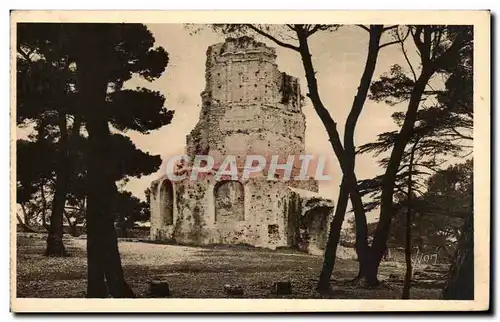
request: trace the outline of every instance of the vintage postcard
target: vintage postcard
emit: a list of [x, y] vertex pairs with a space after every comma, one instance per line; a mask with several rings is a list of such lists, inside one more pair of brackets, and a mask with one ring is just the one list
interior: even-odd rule
[[485, 311], [490, 305], [490, 13], [486, 11], [106, 11], [12, 11], [11, 24], [11, 310], [15, 312], [321, 312], [344, 311]]

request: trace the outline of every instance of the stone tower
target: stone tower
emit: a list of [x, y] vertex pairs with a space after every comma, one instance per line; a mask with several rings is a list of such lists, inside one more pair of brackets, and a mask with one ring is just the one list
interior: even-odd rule
[[[313, 180], [298, 181], [268, 180], [265, 174], [245, 180], [216, 180], [212, 175], [196, 181], [171, 182], [164, 177], [153, 182], [151, 206], [151, 239], [172, 239], [178, 242], [200, 244], [210, 244], [215, 243], [232, 244], [242, 243], [257, 246], [273, 248], [284, 246], [294, 246], [309, 251], [322, 250], [333, 205], [330, 200], [319, 197], [317, 181]], [[186, 154], [191, 157], [198, 155], [210, 155], [219, 163], [228, 155], [235, 155], [238, 166], [242, 168], [246, 155], [278, 155], [286, 160], [287, 155], [297, 156], [305, 153], [305, 117], [302, 111], [302, 99], [298, 79], [277, 70], [275, 49], [248, 37], [228, 38], [225, 42], [210, 46], [207, 51], [206, 70], [206, 87], [201, 95], [202, 105], [198, 123], [187, 137]], [[298, 174], [299, 166], [294, 166], [292, 175]]]
[[301, 97], [298, 79], [279, 71], [275, 62], [276, 56], [274, 48], [270, 48], [248, 37], [243, 37], [237, 39], [229, 38], [226, 42], [210, 46], [207, 51], [206, 76], [206, 87], [202, 94], [202, 107], [200, 120], [187, 139], [187, 155], [208, 154], [217, 159], [230, 155], [240, 156], [240, 163], [247, 154], [267, 155], [266, 154], [297, 155], [304, 154], [305, 118], [301, 110]]

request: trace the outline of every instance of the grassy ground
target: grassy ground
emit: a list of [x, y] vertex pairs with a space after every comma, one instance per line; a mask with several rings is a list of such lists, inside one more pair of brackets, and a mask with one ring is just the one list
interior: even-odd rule
[[[332, 293], [320, 296], [314, 289], [322, 262], [322, 257], [288, 251], [274, 251], [245, 247], [214, 246], [205, 248], [132, 242], [120, 242], [119, 246], [126, 278], [130, 285], [139, 297], [146, 297], [150, 280], [168, 280], [173, 297], [182, 298], [221, 298], [228, 297], [224, 291], [224, 284], [238, 284], [243, 286], [246, 298], [276, 298], [281, 296], [272, 295], [272, 286], [275, 281], [292, 281], [293, 294], [282, 298], [360, 298], [383, 299], [400, 298], [402, 288], [400, 283], [386, 283], [376, 289], [370, 290], [346, 285], [345, 281], [355, 277], [357, 270], [357, 262], [350, 260], [337, 260], [335, 271], [332, 278]], [[43, 235], [19, 235], [17, 239], [17, 297], [70, 298], [85, 297], [86, 279], [86, 243], [84, 239], [71, 238], [65, 239], [65, 245], [71, 256], [67, 258], [50, 258], [43, 256], [45, 240]], [[388, 262], [381, 265], [380, 276], [382, 280], [389, 276], [402, 278], [403, 265]], [[411, 294], [414, 299], [438, 299], [441, 290], [437, 288], [433, 289], [414, 287]]]

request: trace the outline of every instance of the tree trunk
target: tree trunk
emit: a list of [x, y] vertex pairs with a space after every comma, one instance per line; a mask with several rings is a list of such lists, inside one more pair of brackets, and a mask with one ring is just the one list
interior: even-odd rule
[[88, 274], [88, 280], [87, 297], [107, 297], [107, 290], [111, 296], [116, 298], [125, 297], [134, 297], [134, 294], [125, 281], [118, 249], [117, 238], [111, 208], [112, 201], [117, 192], [116, 186], [107, 163], [106, 151], [109, 151], [110, 135], [107, 120], [94, 120], [86, 122], [89, 135], [89, 144], [90, 150], [89, 154], [88, 183], [87, 230]]
[[[412, 273], [411, 250], [411, 213], [410, 206], [408, 206], [406, 220], [406, 225], [405, 248], [405, 254], [406, 270], [404, 278], [404, 283], [402, 295], [402, 299], [410, 299], [410, 292]], [[409, 197], [408, 200], [409, 202], [411, 197]]]
[[[29, 218], [31, 217], [26, 210], [25, 206], [23, 205], [25, 204], [21, 204], [21, 208], [23, 213], [23, 218], [24, 218], [23, 222], [24, 224], [29, 226], [28, 224], [30, 219]], [[20, 219], [20, 218], [21, 217], [17, 218]]]
[[67, 256], [67, 254], [63, 244], [63, 223], [64, 209], [68, 190], [70, 175], [68, 149], [68, 142], [66, 114], [61, 112], [58, 116], [59, 129], [60, 131], [58, 164], [56, 175], [56, 179], [54, 195], [51, 212], [50, 223], [47, 240], [46, 256], [53, 256], [58, 257]]
[[403, 288], [402, 299], [410, 299], [410, 293], [412, 273], [411, 250], [411, 235], [412, 213], [412, 196], [413, 192], [412, 181], [412, 175], [414, 159], [414, 155], [418, 144], [418, 138], [412, 148], [409, 163], [408, 187], [407, 206], [406, 226], [405, 247], [405, 252], [406, 270], [404, 280], [404, 284]]
[[75, 223], [71, 223], [70, 217], [67, 212], [68, 211], [64, 211], [64, 214], [66, 218], [69, 228], [70, 235], [74, 237], [77, 237], [77, 232], [76, 230], [77, 224], [76, 220]]
[[456, 300], [474, 300], [474, 231], [473, 216], [472, 214], [465, 219], [465, 220], [454, 257], [451, 265], [448, 279], [442, 295], [443, 299]]
[[[322, 121], [329, 137], [334, 152], [340, 164], [344, 176], [357, 223], [359, 223], [359, 227], [356, 232], [356, 245], [358, 253], [358, 261], [368, 261], [368, 256], [367, 231], [366, 216], [353, 167], [349, 157], [342, 145], [338, 131], [336, 122], [332, 119], [328, 111], [323, 104], [320, 98], [317, 83], [307, 40], [307, 32], [302, 26], [297, 25], [297, 34], [299, 42], [299, 50], [306, 76], [309, 91], [308, 95], [316, 112]], [[370, 283], [375, 281], [370, 280]]]
[[47, 222], [47, 203], [45, 195], [44, 184], [43, 180], [40, 184], [41, 197], [42, 201], [42, 208], [41, 212], [42, 220], [42, 225], [48, 232], [50, 228], [50, 226]]
[[367, 272], [370, 279], [376, 279], [378, 274], [378, 269], [386, 247], [386, 243], [389, 236], [389, 231], [392, 219], [393, 209], [393, 198], [396, 178], [405, 149], [413, 134], [414, 123], [416, 122], [418, 108], [426, 86], [434, 71], [424, 67], [421, 74], [416, 82], [411, 95], [403, 125], [397, 136], [396, 141], [392, 150], [382, 183], [381, 206], [379, 223], [376, 229], [371, 249], [372, 262]]
[[330, 280], [334, 269], [337, 247], [339, 242], [342, 224], [344, 220], [348, 202], [349, 194], [346, 188], [346, 184], [343, 179], [341, 185], [338, 200], [337, 209], [336, 207], [334, 217], [330, 224], [330, 230], [324, 254], [324, 260], [317, 286], [317, 290], [321, 292], [326, 291], [330, 289]]
[[[351, 111], [346, 121], [344, 137], [344, 145], [348, 156], [350, 160], [353, 171], [355, 167], [355, 149], [354, 138], [356, 125], [364, 105], [375, 69], [380, 49], [380, 39], [383, 32], [383, 25], [370, 25], [370, 36], [367, 60], [365, 66], [365, 68], [358, 87], [358, 92], [354, 100]], [[355, 216], [356, 224], [356, 234], [360, 234], [360, 238], [364, 241], [356, 243], [356, 251], [358, 258], [359, 264], [358, 281], [369, 286], [374, 286], [378, 284], [378, 280], [365, 276], [366, 266], [370, 266], [371, 259], [367, 242], [368, 230], [366, 219], [366, 214], [362, 220]], [[366, 263], [359, 260], [365, 258]], [[366, 252], [367, 254], [360, 254], [360, 252]]]
[[77, 55], [78, 81], [82, 107], [85, 112], [85, 119], [89, 145], [87, 178], [87, 242], [88, 274], [87, 297], [94, 298], [107, 297], [107, 291], [113, 297], [134, 297], [134, 293], [127, 284], [124, 278], [114, 225], [114, 219], [111, 213], [112, 204], [117, 192], [112, 170], [109, 163], [110, 154], [110, 132], [107, 119], [104, 113], [109, 74], [107, 70], [107, 51], [115, 49], [109, 47], [108, 37], [104, 28], [91, 24], [79, 27], [81, 51]]
[[[356, 125], [363, 108], [366, 99], [378, 58], [380, 38], [383, 31], [383, 26], [379, 25], [372, 25], [370, 28], [370, 36], [367, 59], [364, 70], [352, 107], [345, 124], [344, 141], [344, 146], [347, 160], [354, 171], [355, 165], [355, 149], [354, 138]], [[340, 235], [342, 224], [345, 217], [345, 213], [349, 197], [349, 185], [343, 176], [334, 219], [331, 224], [329, 237], [325, 251], [325, 256], [322, 270], [318, 284], [318, 289], [323, 290], [329, 288], [329, 282], [334, 267], [336, 250]], [[356, 223], [357, 230], [356, 247], [356, 251], [358, 255], [358, 259], [367, 258], [362, 252], [366, 252], [368, 247], [366, 242], [367, 236], [367, 223], [358, 216]], [[360, 261], [360, 272], [363, 265]], [[360, 278], [363, 275], [359, 274]]]

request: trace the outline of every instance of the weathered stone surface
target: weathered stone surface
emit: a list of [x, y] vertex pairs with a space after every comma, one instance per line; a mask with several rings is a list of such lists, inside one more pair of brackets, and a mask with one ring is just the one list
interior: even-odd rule
[[280, 282], [275, 282], [273, 287], [275, 295], [287, 295], [292, 294], [292, 289], [291, 282], [289, 281], [278, 281]]
[[[326, 227], [329, 227], [329, 223], [332, 217], [334, 207], [332, 201], [323, 197], [316, 192], [297, 188], [289, 188], [291, 195], [289, 199], [289, 224], [292, 228], [289, 234], [295, 237], [291, 244], [296, 246], [299, 249], [312, 254], [318, 255], [322, 255], [328, 234]], [[295, 229], [298, 229], [298, 234], [292, 234]]]
[[225, 284], [224, 287], [226, 294], [231, 295], [244, 295], [244, 291], [242, 286], [235, 284]]
[[167, 297], [171, 295], [169, 285], [167, 281], [158, 280], [156, 281], [151, 281], [150, 284], [149, 293], [151, 297]]
[[[213, 174], [209, 174], [195, 181], [170, 182], [165, 176], [154, 181], [151, 186], [151, 239], [156, 240], [173, 240], [177, 242], [197, 244], [246, 244], [259, 247], [275, 248], [292, 246], [313, 253], [322, 253], [334, 203], [318, 196], [318, 184], [316, 180], [288, 181], [280, 180], [281, 173], [274, 181], [267, 180], [267, 167], [262, 174], [245, 179], [217, 181]], [[209, 155], [213, 157], [217, 166], [228, 155], [235, 155], [238, 168], [242, 170], [246, 156], [254, 154], [265, 156], [276, 155], [285, 160], [290, 155], [305, 154], [305, 117], [302, 111], [302, 98], [298, 79], [281, 72], [277, 68], [275, 49], [248, 37], [228, 38], [225, 42], [210, 46], [207, 51], [206, 72], [206, 86], [201, 95], [202, 104], [198, 123], [186, 138], [186, 154], [192, 158], [196, 155]], [[300, 173], [300, 164], [296, 163], [292, 171], [292, 177]]]

